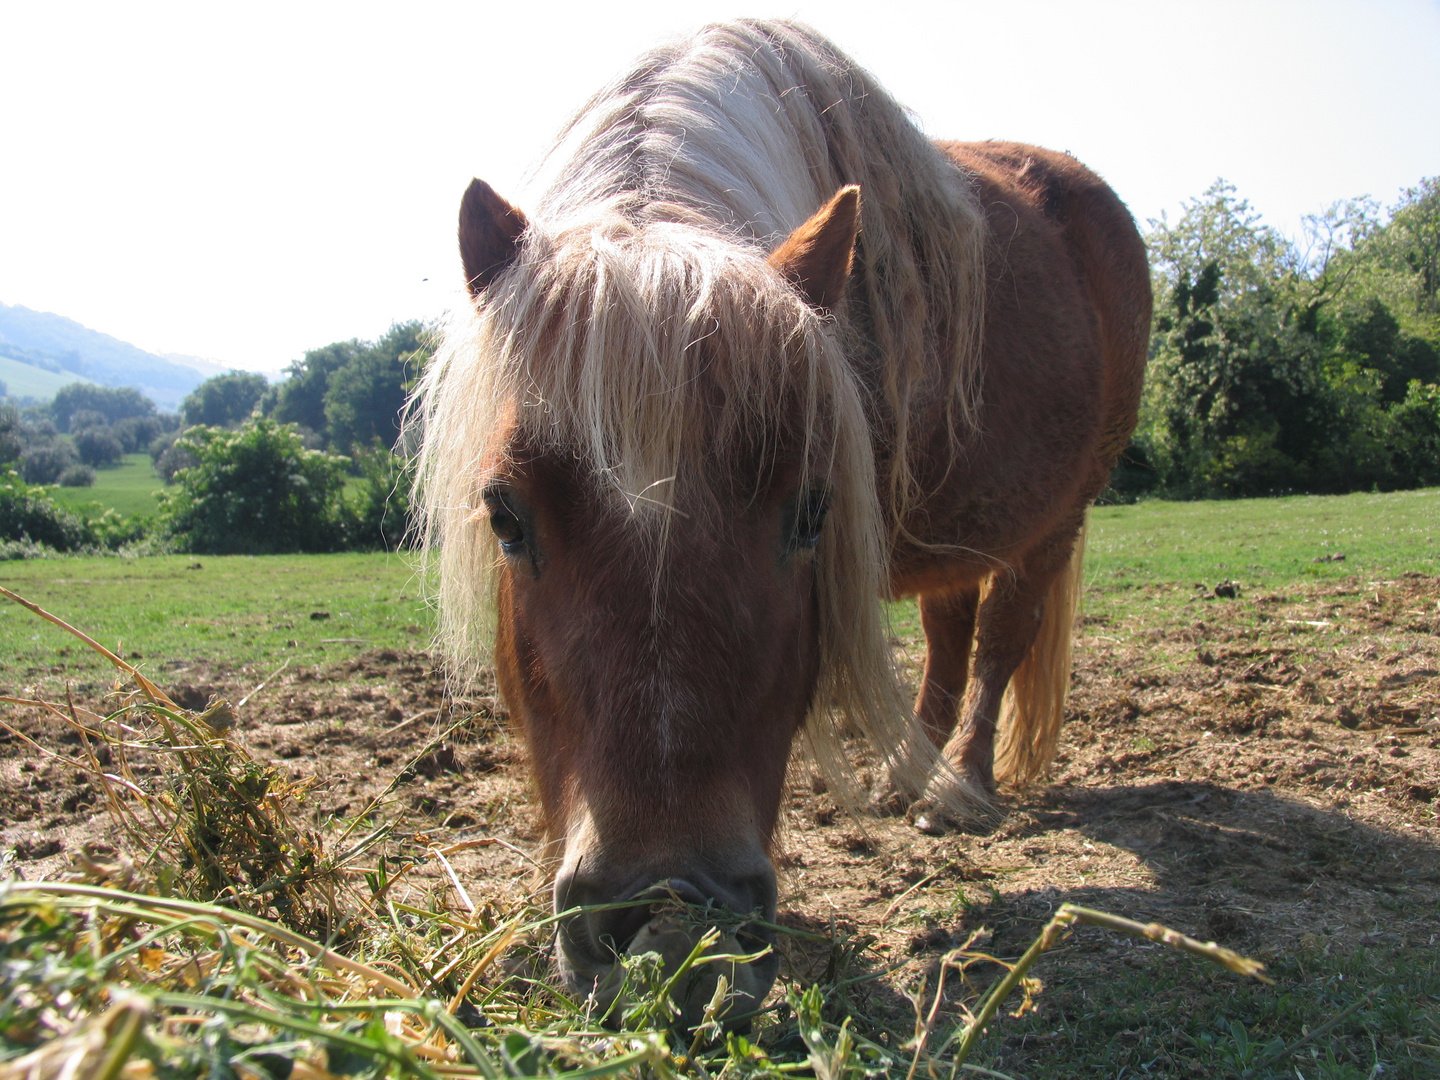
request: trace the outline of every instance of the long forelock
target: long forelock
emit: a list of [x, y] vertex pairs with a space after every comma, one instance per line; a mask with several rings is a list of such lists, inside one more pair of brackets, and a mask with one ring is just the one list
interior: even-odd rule
[[488, 315], [498, 377], [493, 390], [515, 404], [529, 442], [574, 458], [638, 518], [674, 513], [711, 490], [756, 479], [733, 475], [740, 456], [763, 461], [763, 442], [798, 444], [802, 469], [839, 473], [832, 458], [850, 442], [869, 443], [852, 376], [824, 320], [799, 299], [757, 250], [683, 223], [653, 222], [640, 227], [612, 212], [593, 222], [529, 240], [529, 253]]

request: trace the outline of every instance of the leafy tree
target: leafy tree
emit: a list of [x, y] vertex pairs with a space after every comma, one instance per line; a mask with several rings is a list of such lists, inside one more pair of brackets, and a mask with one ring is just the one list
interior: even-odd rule
[[24, 449], [23, 426], [18, 410], [12, 405], [4, 404], [0, 406], [0, 467], [18, 461]]
[[232, 371], [205, 380], [182, 401], [181, 412], [186, 424], [225, 427], [237, 425], [250, 416], [267, 389], [268, 383], [263, 375], [250, 372]]
[[1420, 383], [1417, 379], [1409, 384], [1405, 398], [1387, 412], [1385, 438], [1387, 448], [1392, 457], [1392, 474], [1399, 486], [1410, 487], [1440, 484], [1440, 385]]
[[50, 411], [59, 430], [63, 432], [70, 430], [70, 417], [83, 410], [100, 414], [106, 423], [114, 423], [129, 417], [154, 415], [156, 411], [155, 403], [135, 389], [127, 387], [115, 388], [89, 383], [73, 383], [60, 388], [50, 405]]
[[378, 437], [388, 448], [397, 441], [400, 429], [400, 418], [411, 382], [418, 376], [429, 356], [423, 323], [413, 321], [394, 326], [378, 341], [362, 350], [345, 365], [331, 373], [325, 397], [325, 418], [331, 446], [347, 450], [368, 445]]
[[258, 417], [234, 432], [209, 426], [189, 429], [174, 445], [193, 453], [198, 463], [175, 474], [179, 491], [162, 497], [161, 524], [184, 550], [200, 553], [244, 553], [323, 552], [343, 549], [347, 539], [348, 512], [342, 499], [347, 459], [306, 449], [296, 428]]
[[80, 409], [69, 416], [69, 431], [74, 434], [89, 428], [104, 427], [109, 426], [105, 415], [95, 410], [87, 409]]
[[108, 426], [86, 427], [73, 436], [74, 445], [82, 463], [93, 468], [114, 464], [120, 461], [124, 452], [122, 444]]
[[[1440, 272], [1440, 177], [1432, 177], [1405, 191], [1389, 211], [1389, 221], [1383, 221], [1377, 203], [1365, 201], [1362, 222], [1355, 231], [1350, 249], [1341, 253], [1340, 265], [1352, 279], [1349, 297], [1341, 300], [1341, 308], [1364, 309], [1373, 298], [1380, 301], [1396, 320], [1403, 336], [1418, 337], [1440, 348], [1440, 301], [1437, 297]], [[1359, 316], [1354, 312], [1347, 312], [1351, 322]]]
[[1414, 297], [1417, 314], [1440, 317], [1440, 177], [1430, 177], [1403, 193], [1401, 201], [1392, 209], [1392, 216], [1387, 230], [1392, 236], [1396, 252], [1414, 276]]
[[279, 422], [297, 424], [314, 432], [324, 432], [326, 428], [325, 400], [331, 374], [350, 364], [369, 347], [357, 339], [348, 341], [338, 342], [306, 352], [302, 360], [293, 362], [289, 368], [290, 377], [271, 389], [264, 404], [264, 413]]
[[[112, 432], [121, 442], [125, 453], [136, 453], [144, 451], [163, 433], [167, 430], [167, 421], [170, 417], [157, 415], [153, 416], [127, 418], [111, 425]], [[170, 425], [172, 431], [175, 425]]]
[[1388, 405], [1404, 400], [1410, 382], [1435, 383], [1440, 380], [1440, 353], [1434, 345], [1420, 337], [1404, 334], [1395, 316], [1380, 298], [1372, 296], [1365, 299], [1359, 307], [1341, 315], [1337, 320], [1343, 351], [1358, 365], [1376, 373], [1380, 383], [1380, 397]]

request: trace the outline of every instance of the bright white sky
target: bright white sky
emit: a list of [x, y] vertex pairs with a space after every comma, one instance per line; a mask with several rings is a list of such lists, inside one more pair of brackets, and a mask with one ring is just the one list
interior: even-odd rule
[[[436, 315], [455, 299], [460, 273], [453, 234], [459, 197], [472, 174], [510, 195], [567, 115], [646, 46], [703, 22], [756, 10], [702, 0], [341, 4], [71, 3], [0, 0], [0, 301], [59, 313], [152, 351], [199, 355], [223, 364], [274, 372], [312, 347], [353, 336], [374, 337], [395, 320]], [[1204, 3], [1001, 0], [924, 3], [911, 0], [780, 0], [767, 13], [806, 19], [862, 62], [938, 137], [1019, 139], [1070, 151], [1109, 179], [1142, 223], [1198, 194], [1222, 175], [1271, 222], [1294, 236], [1301, 216], [1339, 199], [1368, 193], [1388, 203], [1423, 176], [1440, 174], [1440, 3], [1435, 0], [1208, 0]]]

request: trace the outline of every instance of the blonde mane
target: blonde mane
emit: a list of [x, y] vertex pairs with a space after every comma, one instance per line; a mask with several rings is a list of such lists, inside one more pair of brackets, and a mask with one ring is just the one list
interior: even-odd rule
[[[496, 470], [496, 432], [519, 423], [530, 442], [565, 451], [626, 503], [661, 569], [669, 517], [706, 504], [692, 495], [758, 479], [733, 476], [735, 450], [767, 433], [804, 445], [804, 468], [831, 493], [832, 510], [816, 556], [821, 632], [821, 673], [807, 732], [822, 767], [837, 774], [842, 717], [864, 733], [917, 790], [936, 763], [896, 680], [880, 599], [887, 587], [886, 539], [919, 496], [909, 470], [911, 421], [920, 413], [960, 431], [975, 421], [983, 227], [965, 176], [946, 162], [872, 79], [806, 28], [790, 23], [749, 21], [708, 28], [691, 40], [649, 54], [586, 105], [561, 136], [553, 185], [532, 213], [515, 262], [451, 326], [417, 393], [413, 414], [424, 426], [416, 492], [427, 548], [439, 555], [442, 635], [447, 652], [472, 673], [488, 653], [498, 548], [477, 512], [483, 483]], [[862, 227], [848, 301], [834, 317], [814, 312], [766, 261], [766, 254], [844, 184], [862, 186]]]
[[862, 187], [863, 211], [848, 304], [837, 314], [852, 368], [865, 385], [877, 462], [881, 464], [892, 530], [922, 497], [909, 468], [912, 422], [938, 409], [952, 437], [978, 426], [980, 334], [984, 299], [984, 215], [967, 176], [946, 159], [872, 77], [813, 30], [796, 22], [743, 20], [705, 28], [698, 35], [652, 51], [590, 100], [567, 126], [553, 150], [552, 182], [537, 211], [542, 219], [561, 220], [609, 203], [636, 222], [691, 214], [737, 241], [772, 249], [846, 184]]

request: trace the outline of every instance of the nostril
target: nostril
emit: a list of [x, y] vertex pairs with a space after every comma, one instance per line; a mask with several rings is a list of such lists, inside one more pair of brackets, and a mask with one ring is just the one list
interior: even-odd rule
[[608, 951], [614, 954], [611, 958], [623, 956], [642, 928], [650, 922], [653, 916], [653, 910], [651, 904], [637, 904], [605, 914], [597, 923], [597, 938]]
[[660, 882], [635, 894], [627, 905], [603, 914], [598, 923], [598, 936], [604, 945], [618, 956], [624, 955], [639, 933], [667, 908], [677, 904], [707, 907], [714, 903], [702, 890], [685, 880], [676, 878]]
[[742, 902], [740, 906], [749, 911], [760, 911], [762, 918], [771, 919], [777, 900], [777, 884], [773, 872], [755, 875], [741, 879], [736, 883], [738, 896]]

